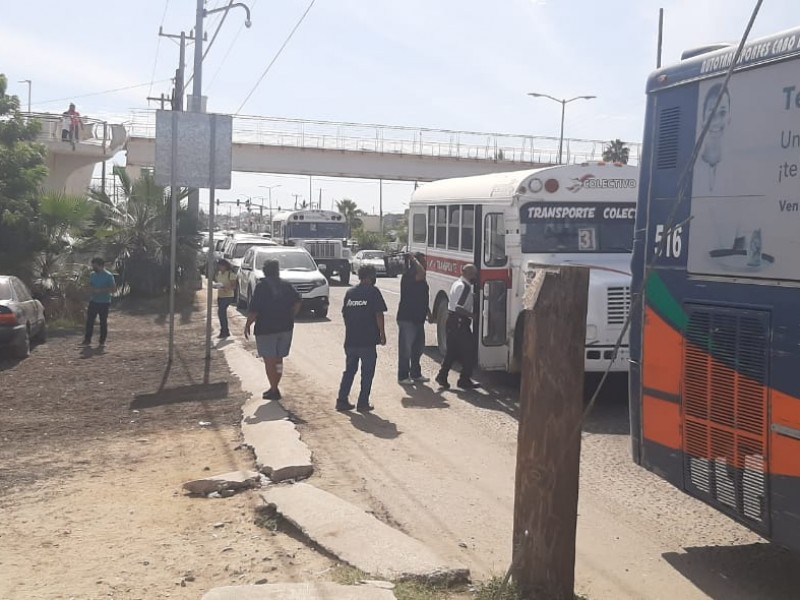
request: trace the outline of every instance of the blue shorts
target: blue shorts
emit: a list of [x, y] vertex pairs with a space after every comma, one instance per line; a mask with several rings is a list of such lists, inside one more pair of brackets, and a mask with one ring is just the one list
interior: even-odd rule
[[290, 350], [293, 333], [290, 329], [289, 331], [270, 334], [255, 335], [255, 338], [258, 356], [262, 358], [282, 358], [288, 356]]

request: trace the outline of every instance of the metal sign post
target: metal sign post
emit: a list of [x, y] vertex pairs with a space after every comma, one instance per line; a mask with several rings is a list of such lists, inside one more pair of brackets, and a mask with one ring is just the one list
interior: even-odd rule
[[[170, 236], [170, 279], [169, 302], [169, 331], [168, 364], [172, 364], [174, 352], [175, 293], [176, 282], [177, 228], [177, 206], [179, 201], [177, 183], [177, 168], [171, 168], [170, 173], [171, 231]], [[171, 110], [171, 165], [177, 165], [178, 143], [177, 129], [178, 125], [178, 113]]]
[[209, 208], [208, 217], [209, 239], [209, 252], [207, 256], [207, 299], [205, 345], [205, 357], [206, 361], [210, 360], [211, 355], [212, 318], [213, 306], [213, 288], [212, 283], [214, 278], [215, 258], [213, 253], [214, 243], [214, 217], [215, 209], [214, 205], [215, 195], [215, 162], [214, 151], [216, 147], [216, 120], [212, 120], [210, 127], [210, 155], [209, 178], [211, 184], [209, 190]]

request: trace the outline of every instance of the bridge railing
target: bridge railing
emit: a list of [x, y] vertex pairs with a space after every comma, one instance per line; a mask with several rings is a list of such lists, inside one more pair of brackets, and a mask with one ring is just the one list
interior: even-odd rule
[[[120, 124], [113, 124], [104, 120], [81, 116], [80, 120], [83, 126], [79, 134], [78, 144], [86, 144], [99, 147], [104, 153], [112, 148], [120, 148], [124, 142], [126, 134], [126, 128]], [[41, 125], [41, 130], [37, 137], [38, 142], [62, 142], [62, 115], [50, 113], [23, 112], [23, 118], [38, 121]]]
[[[235, 116], [233, 122], [233, 142], [268, 146], [390, 154], [439, 158], [487, 160], [528, 164], [557, 163], [559, 141], [558, 137], [534, 136], [435, 129], [265, 117]], [[601, 159], [608, 141], [569, 138], [564, 140], [564, 163], [577, 163]], [[129, 137], [155, 138], [155, 111], [136, 111], [127, 124]], [[638, 164], [640, 143], [626, 143], [630, 151], [629, 164]]]

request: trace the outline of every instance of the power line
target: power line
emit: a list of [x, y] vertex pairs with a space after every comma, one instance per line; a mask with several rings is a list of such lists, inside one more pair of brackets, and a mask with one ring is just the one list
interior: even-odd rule
[[235, 113], [239, 114], [252, 95], [261, 83], [293, 37], [295, 33], [299, 28], [314, 5], [317, 0], [311, 0], [311, 1], [307, 8], [293, 28], [280, 48], [268, 65]]
[[[157, 45], [152, 69], [150, 86], [148, 90], [147, 96], [151, 95], [154, 82], [155, 75], [160, 49], [161, 38], [160, 34], [157, 38]], [[164, 24], [168, 9], [170, 0], [165, 0], [165, 4], [160, 25], [160, 30], [162, 29]]]
[[157, 83], [170, 82], [170, 77], [165, 79], [157, 80], [124, 87], [116, 88], [97, 92], [54, 99], [42, 101], [38, 101], [34, 104], [39, 105], [77, 99], [114, 93], [143, 87]]

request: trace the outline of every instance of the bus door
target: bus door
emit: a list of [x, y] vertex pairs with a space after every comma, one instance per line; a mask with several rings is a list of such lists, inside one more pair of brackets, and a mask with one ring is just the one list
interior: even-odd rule
[[482, 248], [480, 252], [480, 278], [478, 344], [478, 364], [485, 369], [505, 369], [508, 365], [508, 317], [509, 291], [511, 278], [506, 247], [506, 234], [504, 214], [500, 212], [485, 212], [483, 216], [482, 239]]

